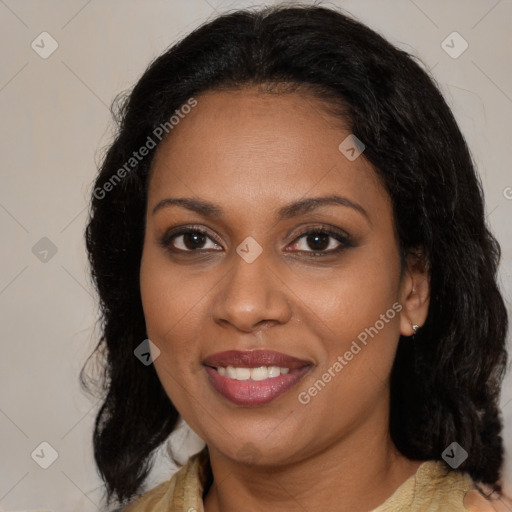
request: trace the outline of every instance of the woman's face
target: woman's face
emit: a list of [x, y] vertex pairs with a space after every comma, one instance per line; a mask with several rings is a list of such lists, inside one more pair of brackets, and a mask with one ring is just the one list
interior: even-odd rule
[[389, 402], [389, 377], [400, 333], [412, 335], [406, 305], [413, 283], [407, 271], [401, 279], [401, 267], [390, 199], [368, 162], [358, 153], [346, 130], [328, 116], [319, 101], [305, 93], [263, 94], [252, 88], [234, 92], [209, 92], [197, 98], [198, 103], [161, 144], [154, 159], [148, 193], [146, 230], [140, 276], [141, 290], [148, 337], [161, 351], [154, 364], [162, 385], [181, 415], [211, 449], [244, 463], [258, 457], [261, 463], [287, 463], [308, 457], [359, 432], [387, 431]]

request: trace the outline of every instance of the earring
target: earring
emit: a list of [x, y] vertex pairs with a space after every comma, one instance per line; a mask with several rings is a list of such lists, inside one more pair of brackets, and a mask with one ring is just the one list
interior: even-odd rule
[[409, 322], [413, 330], [413, 337], [416, 334], [419, 328], [420, 327], [416, 324], [411, 323], [413, 322]]

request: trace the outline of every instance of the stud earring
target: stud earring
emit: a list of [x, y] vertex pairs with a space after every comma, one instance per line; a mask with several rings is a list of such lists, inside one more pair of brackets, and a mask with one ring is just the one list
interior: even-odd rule
[[419, 328], [419, 325], [415, 324], [414, 324], [411, 322], [409, 322], [413, 330], [413, 337], [416, 334]]

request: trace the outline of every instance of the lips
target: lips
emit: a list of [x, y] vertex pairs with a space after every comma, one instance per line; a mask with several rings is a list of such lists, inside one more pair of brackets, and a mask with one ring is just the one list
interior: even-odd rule
[[285, 367], [291, 370], [299, 369], [311, 363], [286, 354], [273, 351], [264, 350], [244, 351], [236, 351], [232, 350], [214, 354], [205, 358], [203, 362], [206, 366], [215, 367], [226, 367], [228, 366], [246, 368], [254, 368], [262, 366], [270, 366]]
[[257, 350], [253, 351], [229, 351], [217, 353], [207, 357], [203, 362], [213, 388], [225, 398], [238, 405], [245, 406], [255, 406], [267, 404], [288, 391], [299, 382], [311, 367], [311, 362], [293, 357], [279, 352], [264, 350]]

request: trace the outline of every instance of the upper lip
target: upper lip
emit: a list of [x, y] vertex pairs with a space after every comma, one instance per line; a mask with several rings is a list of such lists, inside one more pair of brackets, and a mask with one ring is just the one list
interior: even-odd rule
[[206, 357], [203, 362], [204, 365], [212, 367], [225, 367], [230, 366], [244, 368], [252, 368], [262, 366], [276, 366], [292, 369], [298, 369], [311, 364], [309, 361], [299, 359], [295, 357], [279, 352], [268, 350], [258, 350], [246, 351], [231, 350], [217, 353]]

